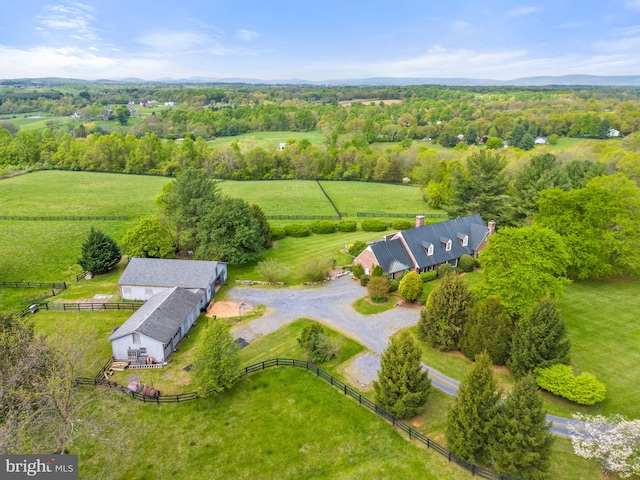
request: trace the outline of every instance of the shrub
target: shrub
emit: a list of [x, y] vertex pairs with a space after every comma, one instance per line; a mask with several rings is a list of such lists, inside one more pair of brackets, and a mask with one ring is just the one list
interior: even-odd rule
[[574, 376], [572, 367], [562, 364], [556, 364], [547, 368], [539, 368], [534, 371], [537, 384], [543, 389], [574, 402], [583, 405], [592, 405], [605, 399], [606, 395], [606, 386], [601, 382], [592, 374], [584, 372], [577, 376]]
[[351, 271], [352, 271], [354, 277], [360, 279], [364, 274], [364, 269], [361, 264], [356, 264], [352, 267]]
[[423, 283], [434, 280], [438, 277], [438, 273], [435, 269], [430, 271], [424, 272], [420, 274]]
[[256, 267], [256, 272], [262, 276], [267, 282], [274, 283], [282, 280], [286, 276], [288, 272], [288, 268], [286, 266], [275, 260], [271, 259], [271, 260], [260, 261]]
[[370, 276], [365, 274], [360, 277], [360, 282], [361, 286], [367, 286], [369, 282], [370, 278]]
[[474, 258], [470, 255], [466, 254], [461, 257], [460, 258], [458, 264], [459, 268], [464, 272], [472, 272], [475, 266], [476, 262]]
[[395, 230], [404, 230], [412, 228], [415, 226], [413, 222], [409, 220], [404, 219], [400, 219], [392, 222], [392, 228]]
[[280, 226], [270, 226], [270, 232], [272, 241], [273, 240], [278, 240], [283, 238], [286, 236], [286, 232], [284, 227]]
[[375, 266], [374, 266], [371, 273], [371, 277], [380, 277], [384, 275], [384, 271], [382, 267], [383, 266], [377, 265]]
[[359, 255], [365, 248], [366, 250], [367, 244], [365, 242], [361, 241], [356, 241], [355, 243], [351, 244], [348, 250], [349, 254], [355, 257]]
[[340, 220], [337, 225], [337, 229], [341, 232], [355, 232], [357, 228], [357, 222], [354, 220]]
[[379, 219], [366, 219], [361, 222], [361, 226], [363, 231], [372, 232], [379, 232], [384, 231], [389, 227], [386, 221]]
[[390, 285], [389, 292], [397, 292], [399, 287], [399, 281], [394, 279], [390, 281]]
[[447, 263], [443, 263], [437, 267], [437, 275], [440, 279], [441, 278], [450, 274], [455, 274], [455, 269], [451, 264]]
[[305, 237], [310, 235], [310, 230], [308, 226], [303, 224], [290, 224], [285, 227], [285, 232], [287, 236], [294, 237]]
[[336, 229], [336, 226], [334, 222], [330, 220], [317, 220], [312, 222], [310, 227], [312, 232], [318, 234], [326, 234], [335, 233]]
[[333, 261], [329, 259], [319, 258], [308, 258], [302, 263], [300, 272], [301, 276], [307, 280], [313, 282], [318, 282], [323, 281], [327, 276], [328, 278], [330, 272], [333, 267]]
[[413, 302], [421, 296], [423, 289], [423, 284], [422, 280], [417, 272], [412, 271], [404, 275], [399, 285], [399, 292], [401, 296], [409, 302]]
[[323, 363], [334, 355], [335, 355], [335, 347], [327, 335], [323, 327], [318, 323], [314, 323], [306, 327], [305, 327], [297, 341], [300, 346], [305, 349], [310, 360], [315, 363]]
[[368, 292], [370, 296], [373, 301], [382, 302], [387, 301], [387, 295], [389, 291], [390, 285], [389, 278], [380, 276], [375, 276], [370, 279], [367, 286]]

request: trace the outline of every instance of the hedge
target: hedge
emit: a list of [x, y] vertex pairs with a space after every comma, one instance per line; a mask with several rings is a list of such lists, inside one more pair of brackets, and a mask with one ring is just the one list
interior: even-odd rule
[[372, 232], [379, 232], [384, 231], [388, 228], [388, 224], [386, 221], [379, 219], [366, 219], [361, 222], [361, 226], [363, 231]]
[[605, 399], [606, 395], [606, 386], [601, 382], [592, 374], [584, 372], [575, 377], [571, 366], [561, 364], [557, 364], [547, 368], [539, 368], [535, 370], [535, 375], [536, 381], [540, 388], [548, 391], [553, 394], [582, 405], [592, 405]]
[[308, 226], [303, 224], [290, 224], [285, 226], [285, 231], [287, 236], [294, 237], [305, 237], [310, 235], [310, 230]]
[[336, 229], [336, 226], [334, 222], [330, 220], [317, 220], [312, 222], [310, 227], [312, 232], [318, 234], [326, 234], [335, 233]]
[[432, 270], [430, 271], [424, 272], [420, 274], [420, 276], [423, 282], [426, 282], [434, 280], [438, 277], [438, 271], [436, 270]]
[[337, 225], [337, 229], [341, 232], [355, 232], [357, 229], [357, 222], [354, 220], [340, 220]]
[[394, 220], [392, 223], [392, 228], [395, 230], [405, 230], [415, 227], [414, 222], [404, 219], [397, 219], [399, 220]]
[[286, 234], [284, 227], [280, 226], [270, 226], [270, 231], [271, 239], [274, 240], [278, 240], [283, 238], [287, 235]]

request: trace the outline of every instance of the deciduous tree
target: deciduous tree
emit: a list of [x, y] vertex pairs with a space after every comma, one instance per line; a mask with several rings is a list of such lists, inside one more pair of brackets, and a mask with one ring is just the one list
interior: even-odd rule
[[512, 317], [522, 316], [536, 303], [543, 298], [549, 296], [557, 298], [564, 292], [564, 286], [570, 282], [564, 277], [569, 263], [569, 258], [562, 237], [551, 230], [537, 225], [516, 228], [504, 227], [490, 238], [490, 242], [480, 255], [479, 262], [484, 271], [485, 280], [489, 293], [499, 297], [503, 305]]
[[583, 414], [574, 414], [575, 422], [570, 422], [569, 426], [572, 444], [576, 455], [594, 460], [600, 465], [605, 476], [613, 472], [624, 479], [633, 475], [640, 475], [640, 420], [627, 420], [620, 415], [612, 415], [606, 416], [598, 415], [594, 416]]
[[130, 256], [150, 258], [164, 258], [170, 255], [174, 252], [174, 246], [168, 226], [164, 223], [160, 217], [156, 216], [152, 217], [142, 217], [136, 225], [127, 230], [122, 239], [122, 245], [125, 252]]
[[378, 374], [378, 380], [374, 382], [374, 387], [377, 403], [386, 410], [400, 418], [407, 418], [418, 414], [423, 408], [426, 403], [431, 387], [431, 382], [426, 371], [422, 369], [420, 358], [421, 354], [420, 348], [407, 330], [402, 330], [392, 337], [389, 345], [381, 357], [381, 368]]

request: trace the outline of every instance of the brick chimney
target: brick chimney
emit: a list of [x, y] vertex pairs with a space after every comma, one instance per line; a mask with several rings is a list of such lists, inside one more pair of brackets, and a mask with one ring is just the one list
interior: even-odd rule
[[423, 226], [424, 226], [424, 215], [417, 215], [416, 218], [416, 228]]
[[488, 222], [488, 235], [490, 236], [494, 234], [495, 234], [496, 228], [496, 222], [492, 220]]

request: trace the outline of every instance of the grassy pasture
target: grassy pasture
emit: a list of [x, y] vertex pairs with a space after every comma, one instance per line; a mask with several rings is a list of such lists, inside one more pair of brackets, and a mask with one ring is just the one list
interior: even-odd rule
[[237, 141], [243, 151], [247, 151], [255, 147], [259, 147], [267, 150], [279, 147], [279, 144], [294, 138], [298, 142], [304, 139], [308, 140], [311, 144], [316, 146], [323, 145], [324, 141], [322, 133], [317, 131], [303, 132], [282, 131], [280, 132], [254, 132], [233, 136], [219, 137], [214, 140], [207, 141], [208, 145], [214, 147], [223, 147]]

